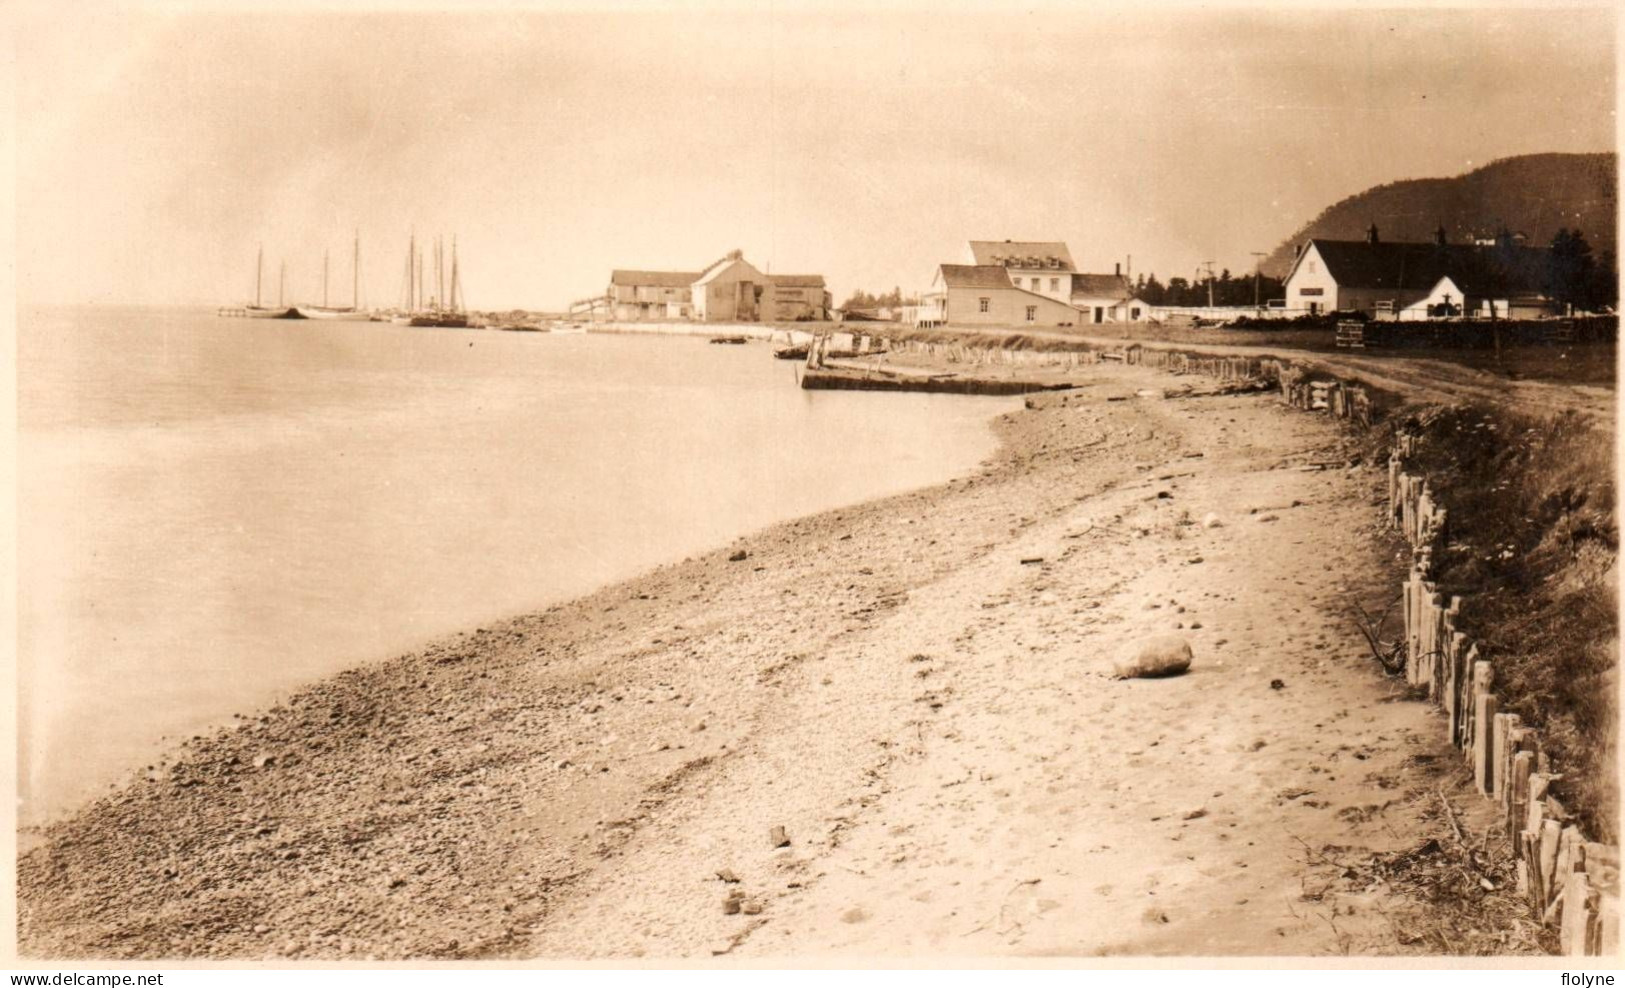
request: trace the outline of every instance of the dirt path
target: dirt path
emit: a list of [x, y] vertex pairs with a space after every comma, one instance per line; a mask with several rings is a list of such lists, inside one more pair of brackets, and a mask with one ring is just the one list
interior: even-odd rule
[[[1372, 502], [1380, 471], [1304, 470], [1339, 451], [1332, 427], [1264, 396], [1106, 401], [1171, 379], [1139, 368], [1096, 368], [1086, 389], [1044, 396], [1003, 422], [1004, 451], [973, 478], [772, 528], [725, 549], [578, 600], [332, 679], [187, 751], [50, 832], [19, 864], [21, 946], [25, 956], [301, 958], [928, 955], [1151, 953], [1316, 953], [1396, 950], [1383, 900], [1310, 895], [1315, 847], [1386, 848], [1409, 840], [1444, 750], [1427, 706], [1403, 702], [1374, 669], [1343, 610], [1350, 597], [1381, 607], [1394, 583]], [[1190, 675], [1161, 681], [1112, 681], [1104, 663], [1127, 640], [1169, 630], [1189, 637], [1197, 658]], [[733, 886], [754, 901], [735, 915], [721, 905]], [[772, 827], [785, 827], [790, 846], [772, 847]]]

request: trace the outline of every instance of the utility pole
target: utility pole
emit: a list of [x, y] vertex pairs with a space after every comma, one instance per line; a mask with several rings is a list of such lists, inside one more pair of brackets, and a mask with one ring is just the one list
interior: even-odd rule
[[1255, 258], [1255, 309], [1261, 308], [1260, 291], [1261, 258], [1267, 256], [1267, 252], [1255, 252], [1250, 252]]
[[1201, 263], [1207, 267], [1208, 279], [1208, 308], [1214, 308], [1214, 290], [1213, 261], [1209, 260]]

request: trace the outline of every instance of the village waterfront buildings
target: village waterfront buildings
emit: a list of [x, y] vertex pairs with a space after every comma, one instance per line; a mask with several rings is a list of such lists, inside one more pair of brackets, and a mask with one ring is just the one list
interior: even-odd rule
[[1118, 266], [1112, 275], [1077, 272], [1066, 242], [969, 241], [970, 264], [939, 264], [929, 289], [911, 315], [917, 325], [931, 326], [949, 324], [1063, 327], [1118, 322], [1137, 322], [1149, 318], [1150, 306], [1135, 297], [1131, 283]]
[[827, 320], [832, 303], [822, 275], [795, 274], [781, 275], [764, 273], [744, 259], [742, 252], [735, 249], [699, 272], [649, 271], [618, 269], [612, 271], [606, 294], [581, 301], [572, 306], [571, 315], [614, 321], [688, 321], [711, 322], [794, 321]]
[[[1284, 285], [1284, 297], [1265, 308], [1155, 308], [1138, 296], [1120, 264], [1110, 273], [1080, 272], [1065, 241], [968, 240], [967, 263], [939, 263], [918, 302], [899, 313], [905, 321], [922, 326], [1073, 327], [1204, 316], [1221, 319], [1238, 314], [1275, 318], [1357, 312], [1374, 319], [1531, 318], [1562, 314], [1545, 290], [1551, 249], [1526, 246], [1525, 238], [1509, 233], [1450, 244], [1442, 227], [1429, 243], [1382, 241], [1374, 223], [1363, 240], [1310, 239], [1299, 248]], [[734, 250], [698, 271], [613, 270], [605, 294], [580, 301], [570, 310], [573, 317], [620, 322], [690, 321], [703, 323], [824, 321], [839, 318], [822, 274], [766, 274]], [[887, 318], [891, 313], [853, 313], [851, 318]]]
[[1525, 246], [1510, 234], [1469, 244], [1449, 244], [1442, 226], [1431, 243], [1383, 242], [1374, 223], [1363, 241], [1312, 239], [1300, 248], [1285, 284], [1286, 308], [1294, 314], [1360, 312], [1372, 318], [1408, 320], [1462, 316], [1485, 318], [1531, 318], [1559, 314], [1559, 308], [1543, 291], [1549, 249]]

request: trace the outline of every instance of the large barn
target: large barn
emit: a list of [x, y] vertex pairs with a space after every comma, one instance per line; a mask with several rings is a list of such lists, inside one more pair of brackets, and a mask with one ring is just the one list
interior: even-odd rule
[[604, 298], [589, 300], [594, 317], [619, 321], [663, 321], [692, 320], [710, 322], [799, 321], [827, 319], [831, 302], [822, 275], [776, 275], [763, 273], [743, 258], [742, 252], [735, 250], [698, 272], [673, 271], [613, 270]]
[[1310, 314], [1359, 311], [1376, 318], [1410, 319], [1465, 315], [1500, 318], [1550, 315], [1558, 309], [1543, 292], [1548, 249], [1520, 246], [1507, 237], [1491, 244], [1449, 244], [1441, 228], [1431, 243], [1383, 242], [1374, 223], [1364, 241], [1313, 239], [1300, 248], [1285, 284], [1286, 307]]

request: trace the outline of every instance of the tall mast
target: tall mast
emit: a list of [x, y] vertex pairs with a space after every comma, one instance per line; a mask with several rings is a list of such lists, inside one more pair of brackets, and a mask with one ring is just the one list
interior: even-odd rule
[[450, 286], [450, 298], [451, 308], [453, 312], [459, 311], [458, 272], [456, 241], [454, 234], [452, 245], [451, 279]]
[[423, 280], [423, 257], [420, 249], [417, 258], [418, 303], [415, 309], [422, 310], [422, 299], [424, 287]]
[[259, 309], [261, 300], [261, 286], [263, 262], [263, 245], [261, 244], [258, 249], [257, 257], [256, 278], [256, 286], [255, 307]]

